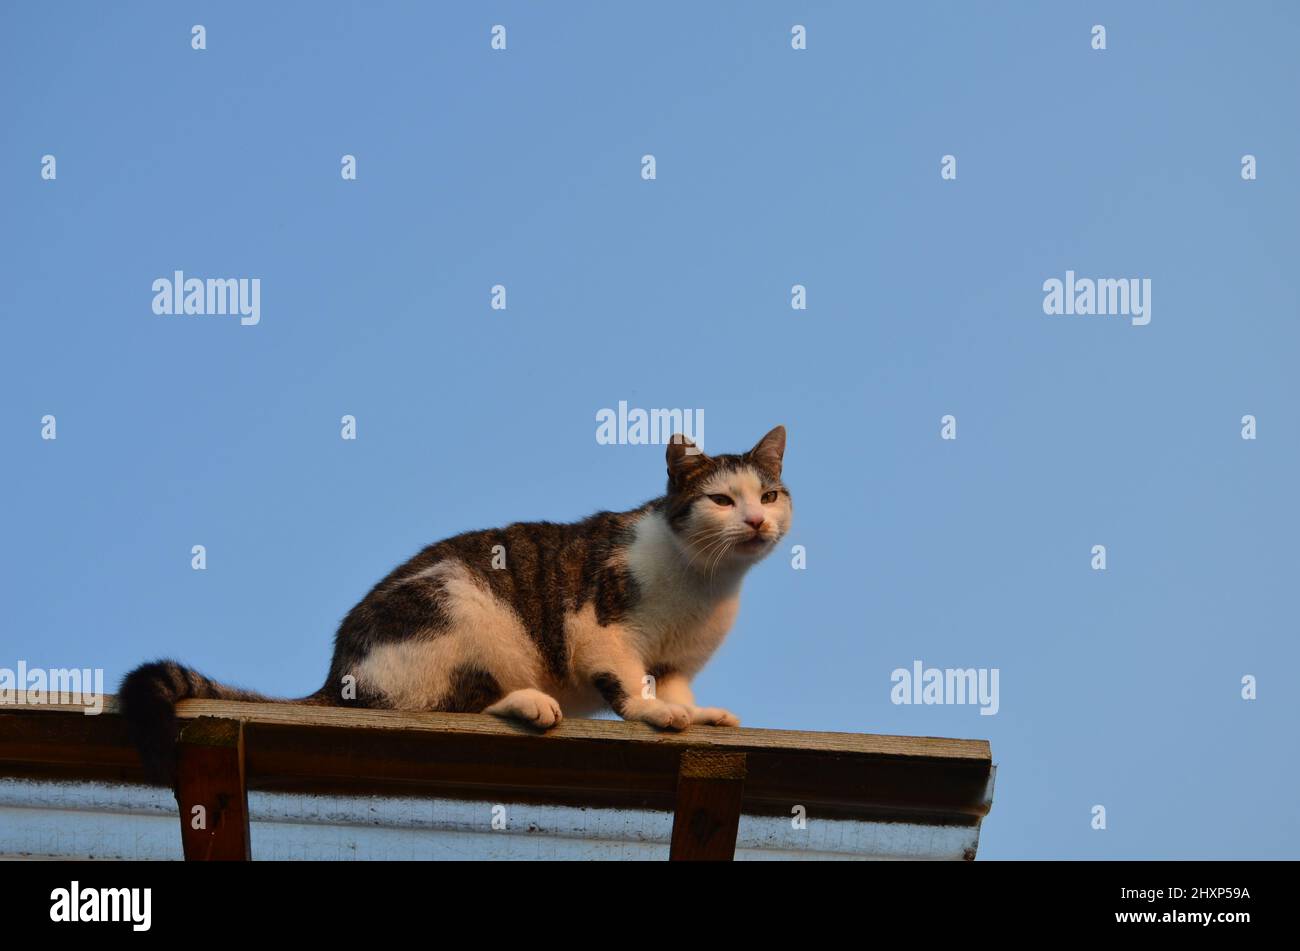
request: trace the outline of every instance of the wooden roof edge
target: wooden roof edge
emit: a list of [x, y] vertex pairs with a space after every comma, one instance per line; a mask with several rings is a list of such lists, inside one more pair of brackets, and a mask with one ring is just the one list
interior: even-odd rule
[[[693, 726], [682, 732], [661, 731], [645, 724], [611, 719], [566, 719], [545, 734], [519, 723], [489, 715], [418, 712], [293, 704], [212, 700], [186, 700], [177, 705], [177, 716], [181, 721], [213, 716], [266, 727], [431, 732], [475, 737], [532, 736], [544, 739], [616, 742], [725, 750], [832, 754], [993, 764], [988, 740], [757, 728]], [[89, 715], [84, 705], [33, 703], [20, 693], [16, 702], [0, 702], [0, 713], [35, 713]], [[119, 717], [117, 697], [104, 694], [100, 716]]]

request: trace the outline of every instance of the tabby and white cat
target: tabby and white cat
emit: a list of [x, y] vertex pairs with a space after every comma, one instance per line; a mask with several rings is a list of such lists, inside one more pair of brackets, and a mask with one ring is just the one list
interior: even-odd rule
[[[745, 454], [707, 456], [684, 437], [674, 436], [667, 448], [667, 494], [626, 513], [601, 512], [573, 524], [518, 523], [499, 529], [464, 533], [429, 546], [381, 580], [344, 619], [337, 633], [328, 681], [315, 695], [292, 702], [423, 711], [484, 712], [516, 719], [545, 730], [559, 723], [563, 713], [589, 714], [607, 706], [624, 718], [675, 731], [693, 724], [738, 726], [738, 718], [723, 708], [697, 706], [689, 683], [717, 648], [734, 622], [743, 575], [789, 531], [792, 514], [791, 496], [781, 479], [786, 430], [778, 425]], [[259, 695], [217, 683], [171, 660], [145, 664], [126, 675], [119, 692], [122, 709], [149, 772], [168, 782], [174, 775], [175, 703], [188, 698], [267, 700]]]

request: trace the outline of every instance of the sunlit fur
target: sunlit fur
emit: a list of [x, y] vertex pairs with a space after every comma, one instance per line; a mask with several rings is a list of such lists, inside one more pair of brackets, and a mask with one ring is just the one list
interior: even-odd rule
[[[688, 564], [711, 578], [720, 572], [725, 576], [742, 572], [769, 553], [775, 545], [788, 531], [792, 514], [791, 498], [779, 480], [772, 480], [750, 465], [738, 469], [721, 471], [707, 479], [700, 487], [701, 498], [695, 501], [679, 533]], [[724, 495], [734, 500], [732, 505], [720, 505], [711, 500], [712, 495]], [[765, 504], [761, 499], [768, 492], [776, 492], [775, 498]], [[761, 523], [755, 527], [745, 521], [760, 519]]]
[[[677, 436], [666, 449], [668, 482], [666, 494], [628, 512], [601, 512], [575, 523], [530, 522], [465, 533], [434, 543], [389, 573], [348, 613], [338, 629], [330, 672], [320, 691], [296, 702], [423, 711], [491, 713], [549, 730], [566, 714], [587, 714], [609, 707], [626, 719], [674, 730], [697, 724], [736, 726], [740, 719], [723, 708], [696, 705], [690, 684], [735, 623], [743, 578], [789, 531], [792, 515], [791, 496], [781, 478], [786, 431], [778, 425], [745, 454], [709, 456]], [[174, 767], [175, 703], [190, 697], [266, 700], [259, 695], [221, 685], [174, 661], [143, 664], [126, 677], [119, 692], [132, 733], [152, 774], [165, 779]]]

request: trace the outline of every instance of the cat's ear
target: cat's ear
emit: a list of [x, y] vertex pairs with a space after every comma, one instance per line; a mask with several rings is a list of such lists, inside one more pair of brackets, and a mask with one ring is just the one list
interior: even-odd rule
[[745, 456], [776, 475], [780, 476], [786, 443], [786, 432], [783, 425], [778, 425], [764, 436]]
[[702, 452], [689, 438], [681, 434], [674, 434], [669, 440], [666, 453], [667, 468], [670, 489], [678, 486], [694, 471], [709, 461], [709, 457]]

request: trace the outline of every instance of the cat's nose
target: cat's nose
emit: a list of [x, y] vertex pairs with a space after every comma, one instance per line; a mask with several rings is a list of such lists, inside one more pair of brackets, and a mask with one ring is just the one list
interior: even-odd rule
[[745, 515], [744, 520], [747, 525], [756, 530], [759, 530], [765, 521], [765, 516], [761, 513], [756, 513]]

